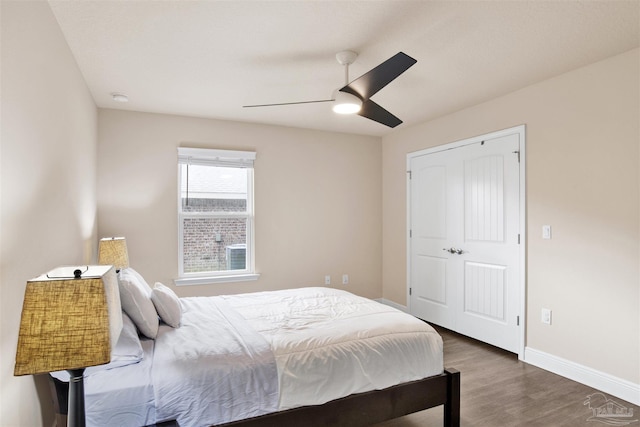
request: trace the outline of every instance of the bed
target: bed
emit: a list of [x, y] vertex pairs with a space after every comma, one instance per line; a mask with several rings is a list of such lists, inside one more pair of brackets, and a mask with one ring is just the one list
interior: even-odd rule
[[[87, 425], [145, 426], [171, 422], [181, 426], [285, 426], [368, 425], [443, 404], [445, 426], [459, 426], [459, 397], [460, 377], [457, 371], [443, 368], [442, 339], [431, 326], [398, 310], [341, 290], [326, 288], [309, 288], [213, 297], [170, 298], [177, 302], [179, 313], [156, 303], [157, 316], [168, 321], [158, 323], [156, 336], [136, 340], [138, 331], [146, 328], [126, 304], [127, 293], [120, 283], [124, 326], [110, 365], [88, 368], [85, 374], [85, 398]], [[53, 373], [54, 399], [66, 398], [65, 373]], [[66, 404], [57, 399], [56, 411], [64, 413]], [[146, 292], [146, 282], [135, 285]], [[152, 302], [157, 285], [148, 294]]]

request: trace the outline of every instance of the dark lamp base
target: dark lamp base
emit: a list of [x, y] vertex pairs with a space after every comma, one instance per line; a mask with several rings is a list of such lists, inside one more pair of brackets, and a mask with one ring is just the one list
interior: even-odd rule
[[66, 371], [70, 374], [69, 386], [68, 415], [68, 427], [85, 427], [85, 422], [84, 388], [83, 375], [85, 368], [69, 370]]

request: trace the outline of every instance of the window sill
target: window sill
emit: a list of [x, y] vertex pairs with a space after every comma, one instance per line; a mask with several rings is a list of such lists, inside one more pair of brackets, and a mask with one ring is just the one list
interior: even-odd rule
[[174, 279], [174, 284], [177, 286], [204, 285], [218, 283], [238, 282], [251, 281], [257, 280], [260, 276], [260, 274], [254, 273], [249, 273], [245, 274], [232, 275], [218, 276], [190, 277]]

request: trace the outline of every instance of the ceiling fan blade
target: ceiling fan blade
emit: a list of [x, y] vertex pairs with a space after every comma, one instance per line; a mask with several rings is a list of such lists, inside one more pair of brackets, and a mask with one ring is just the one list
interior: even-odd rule
[[250, 105], [244, 105], [243, 108], [263, 107], [276, 106], [290, 105], [305, 104], [315, 103], [332, 102], [335, 100], [333, 99], [326, 99], [328, 100], [324, 100], [302, 101], [295, 102], [279, 103], [268, 104]]
[[398, 53], [355, 80], [340, 89], [340, 91], [350, 93], [359, 97], [364, 100], [368, 99], [417, 62], [418, 61], [402, 52]]
[[395, 116], [385, 109], [376, 103], [370, 100], [363, 101], [361, 110], [357, 114], [366, 118], [370, 119], [387, 126], [393, 128], [404, 122]]

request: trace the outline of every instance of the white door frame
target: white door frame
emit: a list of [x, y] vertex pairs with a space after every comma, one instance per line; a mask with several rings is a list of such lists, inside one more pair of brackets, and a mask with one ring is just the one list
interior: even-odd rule
[[407, 204], [406, 208], [407, 218], [406, 240], [407, 252], [407, 281], [406, 285], [407, 309], [411, 313], [411, 299], [410, 295], [411, 277], [411, 242], [410, 238], [411, 216], [411, 186], [409, 173], [412, 159], [424, 155], [457, 148], [487, 140], [518, 133], [520, 144], [520, 158], [519, 207], [520, 211], [519, 226], [520, 243], [519, 250], [520, 273], [519, 278], [520, 297], [519, 308], [519, 320], [518, 331], [519, 335], [518, 356], [519, 360], [524, 360], [525, 352], [526, 294], [526, 181], [526, 125], [520, 125], [515, 127], [505, 129], [430, 148], [408, 153], [406, 166], [407, 174], [406, 188], [407, 194]]

